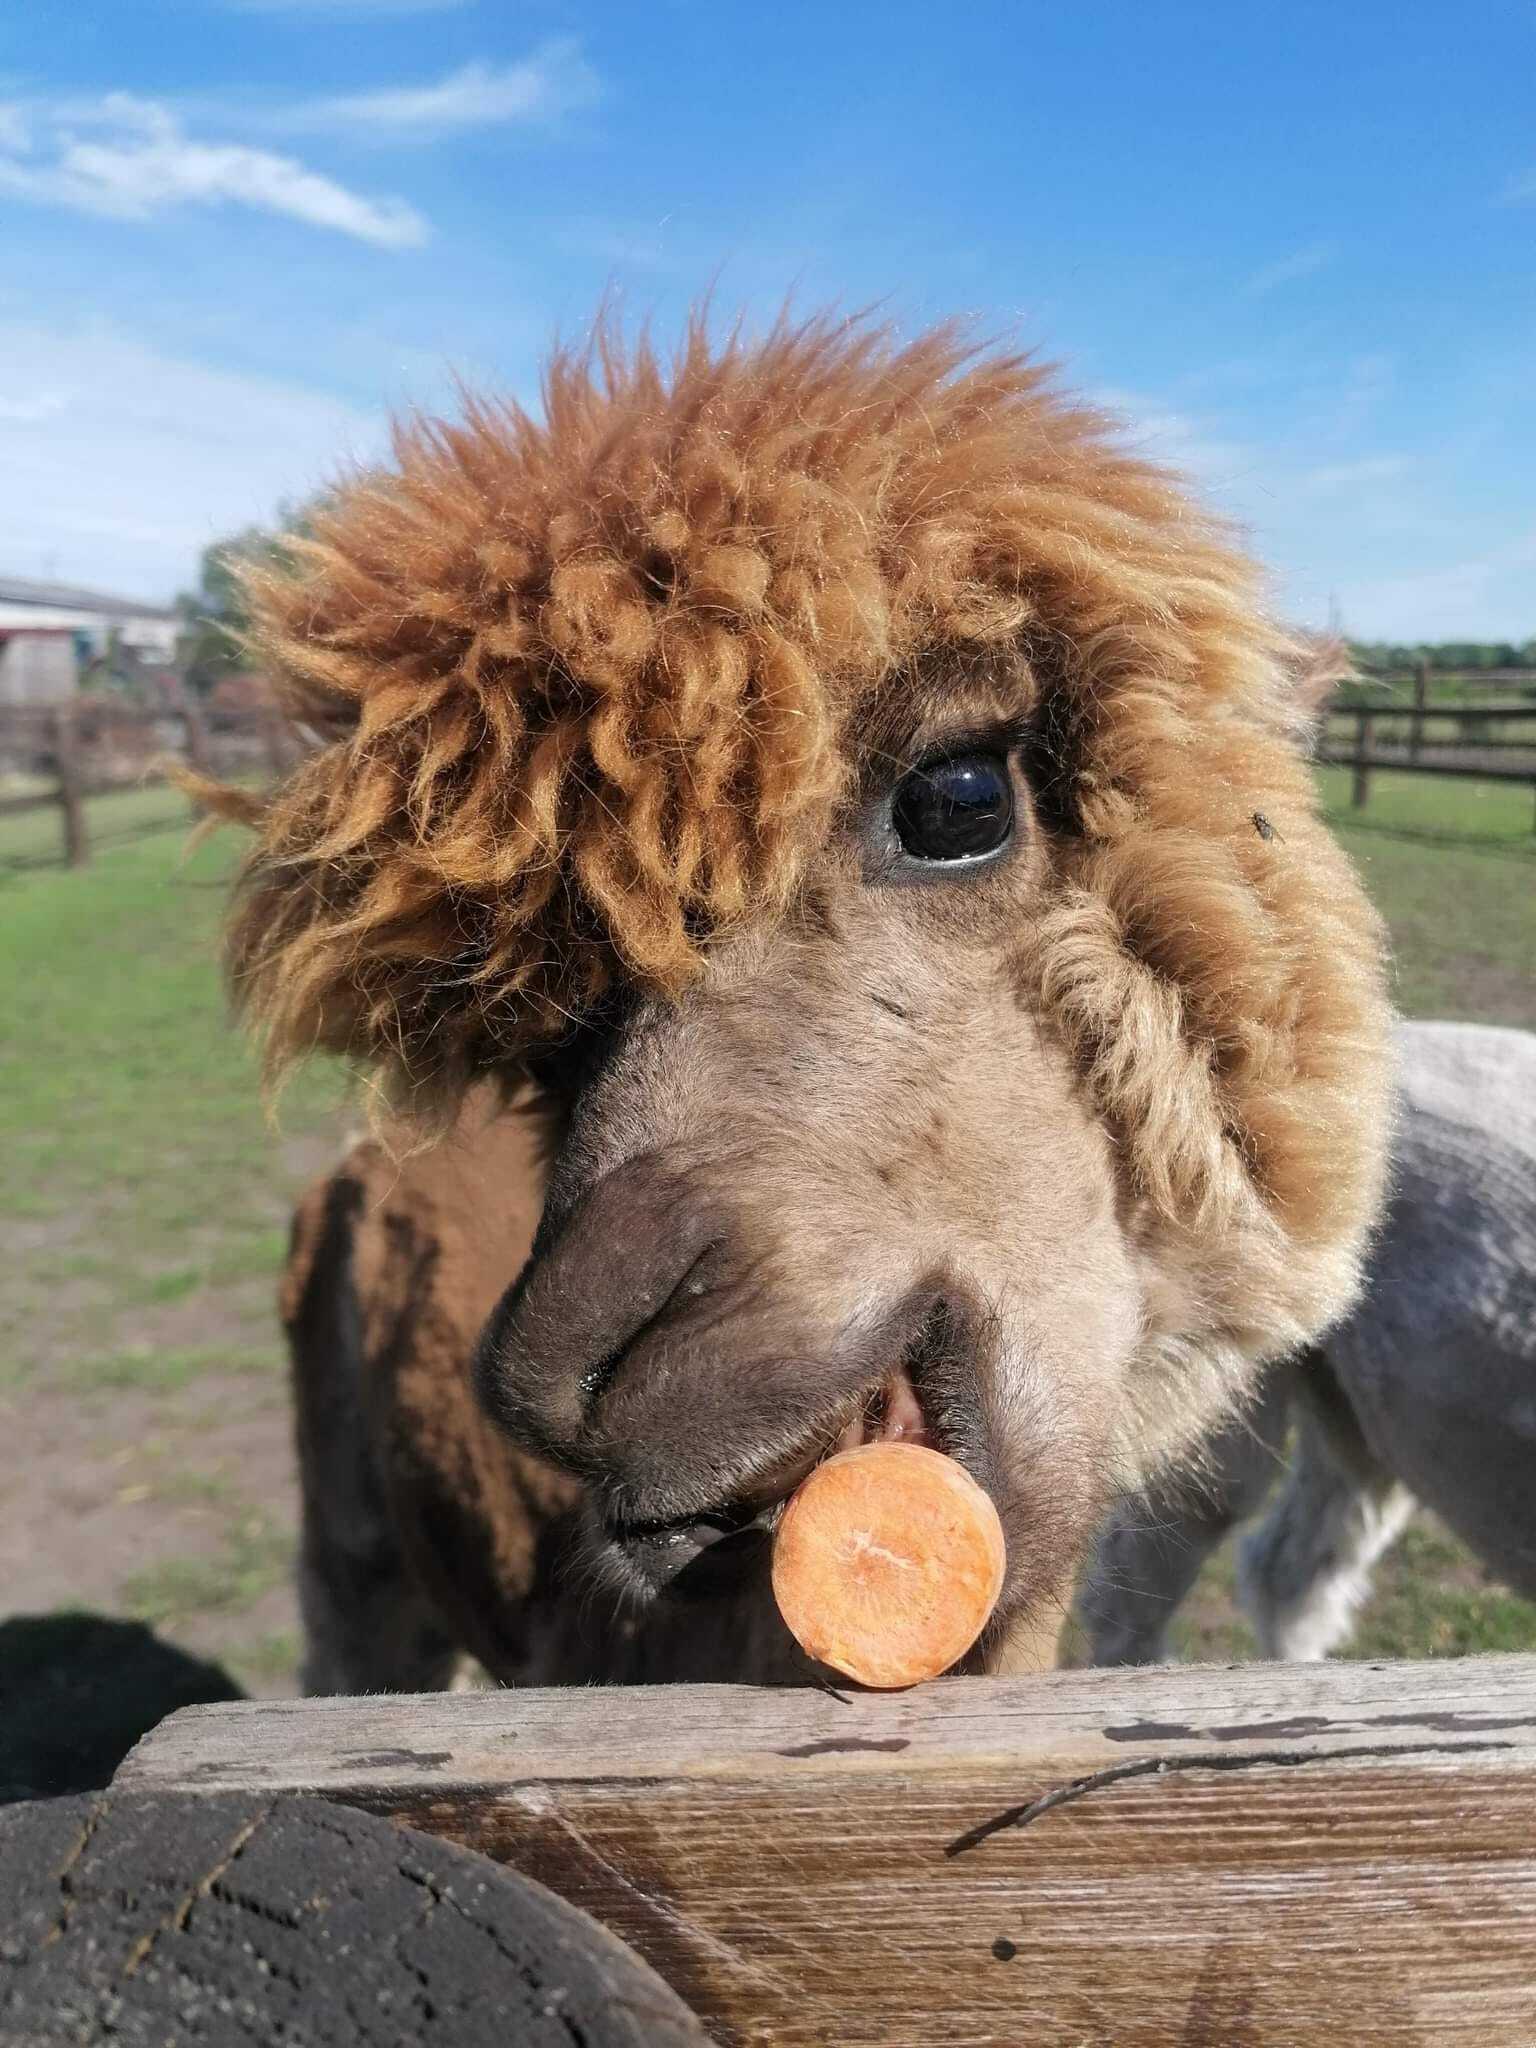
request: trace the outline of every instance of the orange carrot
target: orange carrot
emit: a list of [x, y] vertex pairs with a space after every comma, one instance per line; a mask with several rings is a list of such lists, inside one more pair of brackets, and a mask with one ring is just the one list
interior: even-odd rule
[[803, 1483], [784, 1510], [775, 1541], [772, 1578], [775, 1598], [788, 1628], [811, 1657], [869, 1687], [902, 1688], [938, 1675], [962, 1657], [981, 1633], [1002, 1589], [1006, 1558], [1003, 1531], [992, 1501], [965, 1469], [948, 1457], [921, 1445], [886, 1439], [826, 1459]]

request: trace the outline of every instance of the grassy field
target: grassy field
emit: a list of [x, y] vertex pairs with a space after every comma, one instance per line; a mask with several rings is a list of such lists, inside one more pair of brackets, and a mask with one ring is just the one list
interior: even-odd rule
[[1394, 948], [1397, 1002], [1407, 1015], [1454, 1017], [1536, 1028], [1536, 807], [1530, 787], [1382, 773], [1375, 778], [1368, 807], [1358, 812], [1349, 807], [1349, 770], [1334, 768], [1319, 771], [1327, 813], [1388, 921]]
[[[253, 1691], [292, 1689], [296, 1642], [292, 1595], [293, 1479], [273, 1288], [293, 1192], [334, 1153], [346, 1115], [335, 1077], [313, 1076], [286, 1096], [280, 1133], [265, 1124], [249, 1056], [225, 1025], [212, 960], [231, 845], [215, 840], [185, 860], [180, 799], [155, 790], [93, 804], [102, 855], [81, 873], [44, 868], [6, 878], [5, 859], [46, 849], [57, 822], [47, 811], [0, 821], [0, 1131], [7, 1258], [0, 1273], [0, 1580], [10, 1614], [76, 1608], [142, 1619], [183, 1647], [218, 1658]], [[1400, 1005], [1411, 1014], [1473, 1016], [1536, 1027], [1536, 856], [1528, 791], [1381, 775], [1367, 813], [1349, 812], [1347, 774], [1326, 771], [1323, 794], [1393, 928]], [[1374, 1656], [1536, 1646], [1536, 1609], [1496, 1588], [1440, 1529], [1417, 1524], [1384, 1568], [1353, 1653]], [[1185, 1653], [1230, 1656], [1247, 1647], [1219, 1560], [1193, 1598], [1182, 1631]], [[147, 823], [163, 827], [144, 839], [110, 845], [110, 836]]]
[[[224, 1659], [244, 1683], [264, 1690], [290, 1679], [296, 1649], [289, 1575], [293, 1513], [285, 1395], [272, 1295], [292, 1193], [334, 1150], [340, 1096], [319, 1077], [293, 1093], [281, 1138], [265, 1125], [251, 1059], [226, 1026], [212, 957], [231, 848], [211, 843], [183, 863], [187, 815], [181, 799], [150, 790], [92, 804], [92, 826], [106, 836], [139, 825], [175, 827], [106, 850], [82, 872], [44, 869], [0, 881], [0, 1124], [7, 1258], [0, 1282], [0, 1581], [11, 1613], [70, 1605], [143, 1618], [186, 1645]], [[20, 849], [38, 813], [6, 820], [0, 860]]]

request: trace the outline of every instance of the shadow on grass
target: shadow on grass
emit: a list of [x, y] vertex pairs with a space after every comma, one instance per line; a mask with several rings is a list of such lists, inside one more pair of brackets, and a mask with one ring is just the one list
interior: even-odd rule
[[88, 1612], [15, 1617], [0, 1624], [0, 1804], [77, 1792], [103, 1787], [132, 1746], [164, 1717], [184, 1705], [244, 1698], [242, 1690], [222, 1668], [164, 1643], [145, 1625]]

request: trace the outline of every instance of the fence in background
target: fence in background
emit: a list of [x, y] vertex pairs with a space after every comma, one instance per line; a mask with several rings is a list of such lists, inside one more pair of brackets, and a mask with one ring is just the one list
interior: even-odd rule
[[1351, 802], [1357, 809], [1368, 805], [1376, 772], [1398, 772], [1527, 785], [1536, 798], [1536, 676], [1529, 671], [1435, 672], [1425, 664], [1400, 676], [1371, 677], [1351, 685], [1335, 699], [1322, 720], [1314, 756], [1319, 762], [1352, 769]]
[[104, 833], [92, 831], [89, 798], [166, 785], [168, 765], [178, 761], [199, 772], [237, 779], [268, 779], [287, 774], [298, 756], [300, 741], [278, 711], [211, 711], [194, 702], [162, 710], [148, 710], [103, 699], [80, 697], [55, 707], [0, 707], [0, 791], [19, 786], [22, 793], [0, 794], [0, 819], [52, 809], [58, 819], [57, 853], [0, 854], [0, 871], [54, 864], [85, 865], [96, 847], [138, 837], [183, 822], [183, 816], [144, 820]]
[[[178, 759], [195, 770], [241, 780], [269, 780], [287, 775], [304, 749], [304, 742], [276, 707], [238, 710], [207, 707], [196, 701], [152, 711], [105, 698], [84, 696], [54, 707], [0, 706], [0, 818], [52, 809], [58, 820], [57, 850], [0, 856], [0, 871], [51, 864], [84, 865], [95, 848], [181, 824], [183, 814], [139, 821], [106, 832], [92, 831], [88, 798], [165, 783], [166, 763]], [[1321, 721], [1315, 755], [1319, 762], [1351, 769], [1353, 806], [1366, 807], [1377, 772], [1403, 772], [1526, 785], [1536, 798], [1536, 676], [1525, 670], [1442, 674], [1422, 665], [1413, 673], [1361, 679], [1336, 697]]]

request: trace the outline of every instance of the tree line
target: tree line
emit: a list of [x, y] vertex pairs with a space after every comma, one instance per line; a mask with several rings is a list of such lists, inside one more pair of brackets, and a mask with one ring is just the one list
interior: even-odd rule
[[1415, 669], [1423, 661], [1433, 673], [1520, 669], [1536, 671], [1536, 637], [1522, 642], [1450, 642], [1423, 644], [1349, 641], [1349, 650], [1361, 674], [1374, 674]]
[[240, 572], [241, 564], [280, 561], [284, 536], [307, 531], [303, 516], [289, 514], [276, 531], [254, 526], [205, 548], [201, 557], [198, 588], [178, 595], [175, 606], [182, 619], [181, 668], [184, 684], [197, 694], [206, 696], [222, 678], [250, 666], [245, 640], [248, 621]]

